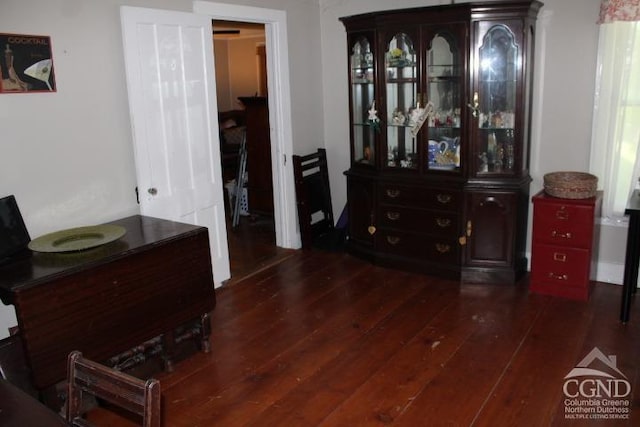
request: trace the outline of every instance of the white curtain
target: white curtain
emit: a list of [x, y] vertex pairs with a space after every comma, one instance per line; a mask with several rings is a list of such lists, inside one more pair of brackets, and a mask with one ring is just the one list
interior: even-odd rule
[[[603, 216], [612, 220], [621, 220], [624, 216], [624, 212], [628, 198], [638, 182], [640, 173], [640, 24], [636, 21], [610, 21], [615, 14], [600, 16], [603, 23], [600, 27], [598, 55], [597, 76], [592, 134], [590, 171], [599, 178], [599, 187], [604, 190]], [[639, 12], [638, 4], [640, 0], [626, 0], [635, 4], [635, 9], [623, 8], [620, 1], [603, 1], [603, 7], [615, 3], [618, 9], [606, 9], [615, 12], [625, 11], [624, 16], [640, 18], [640, 14], [631, 12]]]

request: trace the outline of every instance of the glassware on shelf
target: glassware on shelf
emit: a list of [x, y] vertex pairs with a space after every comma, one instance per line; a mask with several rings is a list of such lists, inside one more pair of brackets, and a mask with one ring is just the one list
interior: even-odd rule
[[407, 122], [407, 118], [403, 111], [398, 108], [397, 108], [393, 110], [392, 119], [392, 123], [397, 126], [404, 126]]
[[453, 170], [460, 167], [460, 137], [451, 138], [442, 136], [441, 140], [429, 140], [428, 145], [428, 169], [435, 170]]
[[482, 156], [483, 160], [478, 165], [478, 173], [510, 174], [514, 173], [515, 163], [515, 150], [514, 133], [513, 129], [501, 128], [491, 128], [484, 130], [481, 134], [481, 138], [484, 138], [485, 144], [481, 146], [482, 152], [479, 157]]
[[505, 166], [507, 171], [513, 171], [514, 165], [514, 147], [513, 143], [509, 144], [506, 144], [505, 153], [506, 160], [505, 162]]
[[385, 129], [387, 158], [385, 165], [389, 168], [410, 169], [417, 169], [417, 143], [415, 137], [411, 133], [411, 108], [416, 104], [417, 92], [417, 77], [416, 54], [413, 41], [407, 33], [397, 33], [390, 40], [385, 52], [385, 71], [383, 75], [385, 79], [386, 117]]
[[375, 147], [375, 128], [369, 119], [369, 112], [370, 106], [375, 105], [375, 97], [373, 79], [373, 70], [374, 58], [369, 41], [364, 36], [356, 39], [352, 46], [349, 67], [351, 71], [351, 91], [352, 113], [353, 163], [374, 166], [376, 152]]
[[516, 155], [514, 145], [514, 133], [516, 125], [515, 114], [517, 80], [519, 63], [518, 59], [519, 53], [514, 33], [507, 26], [500, 24], [489, 27], [483, 38], [479, 51], [478, 93], [474, 95], [474, 100], [477, 104], [478, 118], [478, 128], [476, 138], [476, 152], [480, 152], [477, 172], [481, 174], [485, 173], [498, 174], [514, 174], [516, 166]]
[[496, 136], [495, 132], [490, 132], [487, 139], [487, 153], [489, 166], [494, 164], [496, 160], [497, 150], [497, 145]]
[[461, 138], [462, 134], [461, 123], [461, 110], [462, 106], [460, 92], [462, 90], [463, 82], [461, 74], [461, 54], [457, 35], [446, 30], [442, 30], [432, 35], [429, 40], [426, 61], [426, 89], [432, 109], [427, 119], [426, 126], [428, 135], [426, 171], [459, 171], [461, 164]]

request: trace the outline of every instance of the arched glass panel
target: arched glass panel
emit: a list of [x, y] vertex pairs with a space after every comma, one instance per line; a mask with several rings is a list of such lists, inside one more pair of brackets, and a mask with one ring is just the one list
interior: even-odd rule
[[510, 29], [503, 25], [496, 25], [488, 30], [479, 49], [479, 88], [478, 97], [480, 138], [479, 139], [478, 173], [507, 174], [513, 174], [515, 156], [514, 151], [515, 113], [517, 82], [520, 66], [518, 48], [513, 34]]
[[386, 151], [387, 157], [385, 165], [391, 168], [399, 168], [414, 169], [418, 166], [416, 138], [411, 134], [412, 118], [411, 112], [417, 104], [417, 73], [416, 54], [413, 41], [406, 33], [398, 33], [391, 40], [387, 46], [385, 56], [386, 122], [386, 136], [387, 144]]
[[374, 102], [374, 59], [369, 41], [365, 38], [360, 38], [352, 45], [350, 60], [351, 82], [352, 122], [353, 163], [375, 165], [375, 134], [374, 129], [377, 125], [369, 121], [369, 111]]
[[426, 160], [427, 169], [434, 170], [459, 170], [461, 162], [461, 146], [461, 94], [462, 82], [459, 47], [455, 41], [455, 37], [447, 32], [442, 32], [437, 34], [431, 39], [427, 53], [428, 99], [432, 106], [433, 110], [427, 121], [428, 129], [428, 145], [426, 150], [427, 162]]

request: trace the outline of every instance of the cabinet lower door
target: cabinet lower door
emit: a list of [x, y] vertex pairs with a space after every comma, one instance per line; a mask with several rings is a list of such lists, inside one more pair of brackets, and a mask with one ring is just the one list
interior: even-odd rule
[[360, 179], [356, 177], [349, 176], [347, 180], [349, 231], [349, 243], [350, 249], [356, 251], [373, 249], [374, 237], [376, 231], [374, 209], [374, 185], [372, 180], [368, 179]]
[[518, 195], [514, 192], [491, 192], [475, 191], [467, 194], [466, 241], [464, 253], [463, 280], [474, 282], [510, 282], [514, 281], [513, 264], [517, 214], [517, 205]]

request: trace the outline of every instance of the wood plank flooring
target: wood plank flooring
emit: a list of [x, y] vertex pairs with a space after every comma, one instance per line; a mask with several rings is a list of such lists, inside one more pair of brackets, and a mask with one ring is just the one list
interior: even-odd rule
[[231, 279], [226, 283], [229, 285], [235, 283], [264, 268], [289, 256], [294, 250], [280, 248], [276, 246], [274, 221], [272, 217], [262, 216], [241, 216], [237, 228], [232, 228], [230, 212], [227, 212], [227, 236], [230, 261]]
[[[575, 426], [640, 426], [640, 307], [635, 306], [629, 324], [618, 323], [621, 286], [598, 283], [589, 302], [580, 302], [528, 293], [526, 280], [516, 286], [492, 285], [468, 285], [376, 267], [348, 255], [297, 250], [281, 262], [217, 291], [218, 304], [212, 315], [212, 350], [209, 354], [197, 353], [177, 363], [174, 373], [157, 373], [162, 385], [164, 425], [169, 427], [224, 426]], [[617, 358], [617, 366], [632, 386], [629, 420], [565, 420], [564, 377], [595, 347]], [[112, 427], [135, 425], [128, 420], [107, 414], [98, 408], [89, 417]]]

